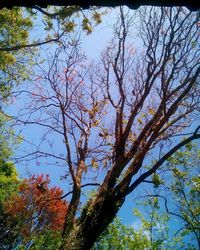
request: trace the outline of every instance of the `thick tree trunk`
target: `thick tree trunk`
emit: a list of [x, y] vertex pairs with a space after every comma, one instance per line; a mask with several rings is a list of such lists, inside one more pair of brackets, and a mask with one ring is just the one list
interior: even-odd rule
[[81, 216], [77, 223], [74, 227], [71, 233], [65, 238], [64, 243], [61, 249], [64, 250], [87, 250], [91, 249], [95, 242], [101, 234], [107, 227], [111, 223], [124, 201], [125, 200], [118, 201], [114, 200], [112, 196], [108, 194], [106, 196], [104, 193], [104, 197], [99, 197], [93, 201], [91, 200], [83, 211]]

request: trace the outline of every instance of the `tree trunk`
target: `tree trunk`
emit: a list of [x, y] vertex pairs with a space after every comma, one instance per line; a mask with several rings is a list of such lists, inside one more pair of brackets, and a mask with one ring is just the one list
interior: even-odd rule
[[95, 242], [101, 234], [113, 220], [124, 201], [124, 199], [120, 201], [112, 199], [114, 198], [109, 193], [105, 194], [101, 197], [100, 195], [94, 200], [89, 201], [87, 205], [84, 209], [79, 220], [78, 220], [73, 229], [69, 235], [65, 237], [63, 245], [61, 248], [63, 250], [87, 250], [91, 249]]

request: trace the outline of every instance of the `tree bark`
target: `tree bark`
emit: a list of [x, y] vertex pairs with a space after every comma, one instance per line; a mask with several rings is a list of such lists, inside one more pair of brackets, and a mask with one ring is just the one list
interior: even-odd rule
[[118, 211], [124, 202], [124, 199], [119, 200], [113, 199], [111, 192], [107, 192], [107, 194], [99, 194], [95, 200], [91, 199], [88, 204], [83, 210], [82, 214], [79, 220], [78, 220], [70, 234], [65, 236], [63, 246], [60, 248], [63, 250], [87, 250], [91, 249], [95, 242], [101, 234], [107, 227], [112, 221], [116, 215]]

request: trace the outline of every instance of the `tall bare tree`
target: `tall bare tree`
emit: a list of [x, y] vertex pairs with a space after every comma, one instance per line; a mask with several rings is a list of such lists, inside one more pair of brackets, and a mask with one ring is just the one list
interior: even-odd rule
[[[48, 61], [48, 66], [39, 67], [38, 75], [33, 79], [31, 88], [19, 92], [26, 95], [26, 100], [32, 100], [17, 117], [13, 117], [18, 123], [39, 125], [47, 129], [43, 136], [43, 141], [51, 144], [51, 152], [39, 149], [20, 158], [26, 159], [42, 157], [51, 157], [66, 167], [66, 183], [72, 184], [72, 190], [61, 198], [69, 197], [69, 206], [65, 219], [65, 224], [63, 230], [63, 244], [61, 249], [90, 249], [96, 240], [113, 219], [123, 204], [127, 195], [134, 191], [138, 186], [143, 184], [171, 156], [181, 147], [194, 140], [200, 138], [200, 125], [183, 140], [180, 134], [183, 129], [189, 127], [194, 119], [198, 118], [200, 105], [200, 88], [199, 84], [200, 64], [200, 47], [199, 12], [193, 13], [183, 8], [156, 8], [152, 7], [139, 10], [134, 17], [120, 8], [118, 21], [114, 28], [114, 38], [102, 54], [101, 62], [97, 66], [91, 65], [81, 53], [78, 42], [62, 44]], [[83, 188], [90, 185], [96, 187], [95, 193], [84, 205], [80, 210]], [[56, 134], [56, 141], [65, 146], [64, 152], [58, 152], [57, 146], [52, 144], [50, 132]], [[137, 41], [138, 45], [134, 47], [131, 38], [133, 25], [137, 28], [138, 34]], [[146, 162], [152, 155], [157, 158], [148, 170], [145, 166]]]

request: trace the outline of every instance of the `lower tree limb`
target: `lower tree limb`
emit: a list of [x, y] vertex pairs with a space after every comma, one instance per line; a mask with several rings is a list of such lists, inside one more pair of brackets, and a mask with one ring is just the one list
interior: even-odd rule
[[60, 248], [63, 250], [87, 250], [91, 249], [95, 242], [101, 234], [113, 220], [124, 201], [124, 199], [120, 200], [115, 200], [109, 193], [99, 196], [94, 201], [91, 199], [83, 210], [80, 218], [74, 225], [73, 229], [70, 233], [64, 240], [63, 246]]

